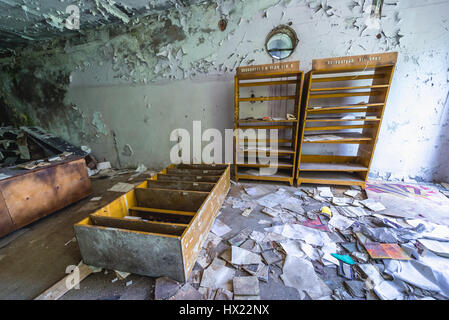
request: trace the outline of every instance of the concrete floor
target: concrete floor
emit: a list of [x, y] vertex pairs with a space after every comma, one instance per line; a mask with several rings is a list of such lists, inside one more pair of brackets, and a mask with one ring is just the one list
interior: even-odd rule
[[[74, 237], [73, 224], [86, 217], [95, 210], [121, 195], [120, 193], [106, 191], [119, 181], [128, 182], [129, 174], [109, 179], [92, 179], [92, 185], [93, 195], [81, 201], [36, 222], [0, 240], [0, 247], [10, 241], [10, 243], [0, 249], [0, 299], [32, 299], [63, 278], [67, 267], [71, 265], [77, 265], [81, 260], [79, 249]], [[154, 298], [154, 288], [155, 278], [146, 277], [132, 274], [124, 280], [112, 281], [117, 275], [111, 270], [104, 271], [92, 274], [82, 281], [79, 289], [74, 289], [65, 294], [61, 299], [86, 299], [99, 300], [127, 299], [146, 300]], [[241, 210], [226, 206], [222, 211], [220, 219], [231, 227], [232, 231], [225, 237], [228, 238], [245, 227], [249, 227], [254, 230], [263, 231], [264, 225], [258, 224], [259, 220], [268, 218], [257, 207], [248, 217], [241, 216]], [[299, 293], [293, 288], [285, 287], [280, 277], [281, 269], [273, 266], [274, 274], [270, 274], [270, 278], [268, 283], [260, 281], [260, 299], [299, 299]], [[322, 278], [331, 290], [340, 286], [343, 279], [337, 276], [334, 268], [325, 273]], [[229, 194], [238, 197], [243, 190], [243, 184], [233, 185]], [[298, 190], [286, 185], [264, 183], [275, 191], [280, 187], [287, 189]], [[101, 196], [102, 200], [95, 202], [89, 201], [94, 196]], [[144, 176], [140, 176], [130, 182], [135, 183], [142, 181]], [[236, 275], [249, 275], [242, 271], [237, 271]], [[133, 284], [125, 286], [131, 279]]]

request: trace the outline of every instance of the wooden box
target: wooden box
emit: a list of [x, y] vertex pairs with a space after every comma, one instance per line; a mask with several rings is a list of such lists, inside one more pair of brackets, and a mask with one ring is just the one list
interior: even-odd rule
[[87, 171], [85, 160], [81, 157], [71, 156], [64, 160], [59, 161], [47, 166], [31, 170], [9, 169], [3, 169], [2, 173], [11, 176], [0, 181], [0, 237], [4, 236], [31, 223], [86, 197], [91, 194], [91, 186]]
[[89, 265], [154, 277], [166, 276], [178, 281], [185, 282], [188, 278], [204, 242], [230, 188], [230, 165], [172, 165], [162, 171], [91, 215], [74, 226], [76, 236], [84, 263]]

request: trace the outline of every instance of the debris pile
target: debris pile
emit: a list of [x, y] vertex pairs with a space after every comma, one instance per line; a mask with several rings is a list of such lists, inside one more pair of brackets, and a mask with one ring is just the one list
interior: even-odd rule
[[[449, 227], [422, 219], [411, 219], [392, 216], [381, 202], [370, 198], [366, 199], [365, 192], [358, 187], [344, 188], [317, 187], [285, 188], [259, 184], [237, 184], [233, 185], [222, 211], [239, 219], [255, 219], [256, 223], [234, 230], [235, 226], [226, 224], [223, 215], [217, 218], [204, 244], [187, 284], [171, 285], [164, 294], [156, 294], [156, 299], [250, 299], [271, 298], [271, 296], [263, 297], [262, 283], [277, 281], [296, 289], [301, 299], [360, 300], [364, 299], [407, 300], [449, 299]], [[161, 277], [156, 284], [156, 293], [162, 290], [158, 284], [163, 282]]]

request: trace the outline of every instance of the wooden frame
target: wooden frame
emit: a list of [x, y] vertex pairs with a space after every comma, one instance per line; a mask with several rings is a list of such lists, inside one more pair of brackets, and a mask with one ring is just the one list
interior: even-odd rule
[[[296, 176], [298, 185], [302, 183], [332, 184], [341, 185], [357, 185], [365, 188], [391, 84], [397, 58], [397, 52], [313, 60], [313, 69], [306, 75], [306, 83], [307, 89], [304, 93], [304, 106], [301, 111], [301, 121], [300, 146], [298, 150], [298, 159]], [[357, 146], [357, 155], [340, 155], [308, 154], [307, 149], [317, 143], [336, 146], [351, 144]], [[354, 99], [364, 99], [364, 101], [354, 103]], [[356, 129], [362, 132], [347, 132]]]
[[230, 188], [230, 165], [199, 165], [173, 164], [154, 176], [73, 226], [84, 263], [100, 267], [155, 277], [166, 276], [178, 281], [185, 282], [188, 278], [204, 242]]
[[[234, 159], [235, 167], [235, 179], [263, 180], [288, 182], [292, 186], [295, 176], [299, 122], [301, 97], [302, 93], [303, 72], [299, 70], [299, 61], [250, 66], [237, 68], [237, 73], [235, 77], [235, 107], [234, 111], [235, 147]], [[248, 120], [240, 119], [240, 102], [246, 102], [287, 101], [292, 100], [294, 104], [292, 113], [296, 119], [288, 119], [286, 114], [282, 115], [283, 119], [252, 119]], [[291, 138], [274, 140], [261, 138], [253, 139], [240, 139], [238, 129], [246, 130], [251, 129], [276, 129], [286, 134], [291, 133]], [[288, 91], [289, 86], [294, 86], [294, 94], [280, 95], [273, 95], [261, 97], [240, 97], [241, 88], [256, 88], [263, 86]], [[254, 174], [254, 170], [270, 166], [259, 161], [245, 162], [250, 155], [255, 155], [263, 151], [269, 157], [278, 157], [277, 174], [265, 175]], [[250, 150], [244, 143], [254, 143], [258, 146]], [[263, 143], [268, 143], [268, 149], [259, 146]], [[277, 148], [271, 148], [271, 143], [276, 143]], [[242, 157], [243, 161], [238, 160]]]

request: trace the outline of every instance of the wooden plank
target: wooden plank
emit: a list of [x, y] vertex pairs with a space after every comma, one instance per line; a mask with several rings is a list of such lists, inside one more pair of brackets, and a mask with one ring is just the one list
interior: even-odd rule
[[348, 81], [353, 81], [370, 79], [381, 78], [385, 78], [385, 74], [375, 74], [363, 75], [359, 75], [355, 74], [357, 75], [346, 76], [326, 77], [322, 77], [312, 78], [312, 83], [327, 82]]
[[300, 61], [293, 61], [289, 62], [282, 62], [271, 64], [267, 64], [248, 66], [237, 67], [237, 76], [242, 77], [253, 77], [261, 75], [281, 75], [299, 71], [300, 65]]
[[345, 172], [326, 172], [314, 171], [310, 172], [306, 171], [301, 171], [299, 175], [299, 179], [298, 179], [300, 183], [310, 183], [325, 184], [348, 185], [364, 185], [364, 180], [357, 175]]
[[93, 225], [103, 227], [123, 229], [133, 231], [137, 231], [151, 233], [163, 234], [179, 236], [183, 233], [185, 229], [188, 225], [186, 224], [155, 222], [146, 221], [121, 218], [116, 218], [96, 215], [92, 214], [90, 217]]
[[205, 182], [214, 183], [218, 181], [219, 177], [215, 176], [194, 175], [188, 175], [170, 174], [172, 175], [166, 174], [157, 174], [157, 180], [162, 181], [178, 181], [199, 182]]
[[312, 69], [315, 71], [334, 71], [347, 70], [366, 67], [372, 67], [385, 65], [392, 64], [396, 64], [398, 52], [389, 52], [387, 53], [383, 53], [360, 55], [356, 56], [342, 57], [329, 58], [321, 59], [316, 59], [312, 60]]
[[337, 93], [317, 94], [310, 94], [309, 97], [311, 99], [318, 99], [337, 98], [347, 97], [364, 96], [371, 96], [380, 95], [381, 93], [377, 91], [364, 91], [362, 92], [351, 92]]
[[33, 300], [58, 300], [63, 296], [69, 291], [78, 285], [83, 280], [89, 276], [92, 272], [91, 268], [82, 262], [80, 262], [77, 267], [69, 274], [55, 284], [53, 286], [46, 290]]
[[269, 130], [274, 129], [293, 129], [295, 128], [294, 125], [246, 125], [244, 126], [238, 126], [238, 128], [243, 130], [248, 129], [265, 129]]
[[194, 216], [196, 213], [197, 212], [187, 211], [174, 210], [160, 209], [155, 208], [141, 207], [133, 206], [128, 209], [130, 210], [135, 210], [148, 212], [152, 213], [152, 212], [169, 214], [182, 215], [190, 216]]
[[359, 122], [377, 122], [381, 120], [379, 118], [373, 119], [367, 119], [362, 117], [362, 118], [349, 119], [335, 118], [310, 118], [306, 119], [306, 122], [352, 122], [356, 121]]
[[167, 189], [171, 189], [193, 191], [204, 191], [208, 192], [211, 191], [214, 185], [213, 183], [196, 182], [170, 181], [151, 180], [147, 180], [147, 187], [150, 188]]
[[239, 102], [243, 102], [262, 101], [268, 101], [287, 100], [295, 100], [296, 96], [271, 96], [269, 97], [252, 97], [242, 98], [238, 98]]
[[366, 171], [369, 169], [368, 168], [362, 165], [354, 163], [344, 163], [346, 164], [338, 163], [320, 163], [306, 162], [302, 162], [300, 165], [300, 170], [303, 171], [352, 171], [350, 172], [359, 171]]
[[264, 86], [283, 85], [287, 85], [296, 84], [297, 82], [297, 80], [286, 80], [282, 81], [270, 81], [250, 82], [243, 82], [245, 83], [239, 82], [239, 87], [245, 87]]
[[312, 113], [318, 113], [326, 111], [332, 111], [342, 109], [349, 110], [349, 112], [358, 112], [357, 108], [362, 108], [367, 109], [367, 107], [383, 107], [384, 103], [361, 103], [357, 104], [352, 104], [337, 106], [331, 106], [320, 108], [315, 108], [307, 107], [307, 112]]
[[376, 126], [374, 125], [341, 125], [337, 126], [323, 126], [309, 127], [305, 127], [304, 131], [319, 131], [336, 130], [351, 129], [368, 128], [372, 128]]
[[146, 220], [153, 221], [169, 223], [174, 223], [188, 225], [193, 217], [193, 215], [187, 215], [170, 213], [162, 212], [155, 210], [150, 211], [144, 210], [147, 208], [137, 207], [131, 207], [129, 210], [129, 215], [132, 216], [139, 217]]
[[207, 197], [206, 193], [176, 190], [158, 190], [143, 188], [136, 188], [135, 191], [137, 203], [137, 207], [148, 207], [150, 208], [186, 211], [197, 211]]
[[238, 123], [294, 123], [298, 122], [298, 120], [239, 120]]
[[311, 92], [332, 91], [351, 90], [370, 89], [378, 89], [387, 88], [390, 86], [387, 84], [385, 85], [377, 85], [357, 86], [340, 87], [326, 88], [311, 88], [310, 91]]
[[195, 216], [192, 220], [182, 236], [181, 241], [182, 251], [184, 263], [185, 277], [187, 280], [194, 265], [206, 238], [230, 188], [230, 167], [228, 167], [218, 181], [205, 202], [202, 205]]

